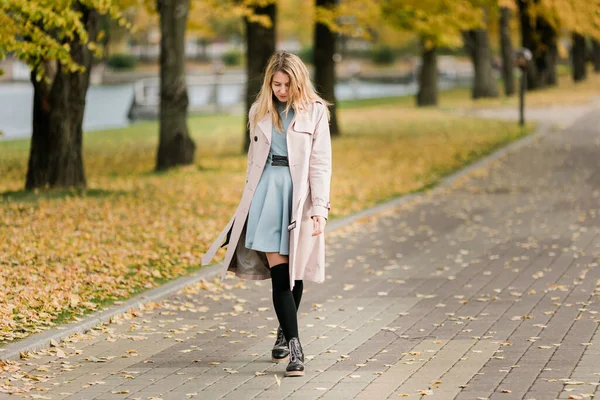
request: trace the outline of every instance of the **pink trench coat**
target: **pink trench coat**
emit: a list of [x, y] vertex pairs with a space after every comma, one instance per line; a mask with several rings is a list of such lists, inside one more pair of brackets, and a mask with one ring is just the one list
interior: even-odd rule
[[[312, 216], [328, 217], [331, 173], [332, 168], [329, 123], [326, 113], [326, 106], [320, 102], [315, 102], [305, 109], [297, 110], [287, 132], [287, 144], [289, 165], [293, 186], [291, 223], [288, 228], [290, 235], [289, 255], [290, 275], [290, 286], [294, 286], [294, 280], [324, 281], [325, 253], [324, 234], [312, 237], [313, 227]], [[225, 242], [228, 246], [223, 264], [222, 279], [228, 270], [233, 271], [238, 277], [251, 280], [270, 279], [270, 274], [266, 257], [263, 252], [245, 249], [246, 222], [251, 203], [269, 154], [272, 131], [272, 116], [268, 114], [250, 129], [250, 144], [245, 186], [241, 200], [234, 215], [204, 256], [202, 260], [202, 266], [210, 263], [219, 247]], [[255, 111], [252, 107], [250, 114]]]

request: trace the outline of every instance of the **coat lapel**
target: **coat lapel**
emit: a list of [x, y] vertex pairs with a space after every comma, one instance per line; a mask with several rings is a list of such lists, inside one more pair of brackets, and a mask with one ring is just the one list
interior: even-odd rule
[[271, 115], [272, 114], [268, 113], [257, 123], [258, 128], [261, 130], [267, 141], [267, 143], [271, 144], [272, 131], [272, 127], [273, 125]]

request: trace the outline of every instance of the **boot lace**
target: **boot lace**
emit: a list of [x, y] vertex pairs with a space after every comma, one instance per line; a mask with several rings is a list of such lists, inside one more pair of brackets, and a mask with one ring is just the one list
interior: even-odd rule
[[276, 345], [277, 346], [283, 347], [287, 347], [286, 344], [287, 344], [286, 341], [285, 337], [281, 328], [278, 328], [277, 332]]
[[291, 340], [289, 344], [290, 348], [290, 362], [291, 362], [295, 363], [299, 361], [299, 357], [301, 353], [300, 344], [298, 340]]

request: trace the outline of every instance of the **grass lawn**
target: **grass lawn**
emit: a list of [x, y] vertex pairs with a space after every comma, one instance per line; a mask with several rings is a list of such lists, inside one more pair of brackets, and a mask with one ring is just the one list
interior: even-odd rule
[[[157, 138], [157, 123], [140, 123], [127, 128], [90, 133], [85, 136], [84, 154], [89, 190], [81, 191], [23, 192], [29, 144], [28, 140], [0, 142], [0, 287], [0, 344], [21, 338], [115, 300], [125, 298], [197, 268], [204, 252], [234, 212], [243, 188], [246, 156], [241, 154], [243, 117], [221, 116], [190, 117], [189, 124], [197, 148], [195, 165], [161, 173], [153, 172]], [[334, 170], [331, 199], [333, 218], [346, 215], [403, 194], [424, 189], [434, 184], [444, 175], [525, 134], [515, 123], [459, 117], [440, 109], [415, 109], [410, 98], [384, 100], [344, 103], [340, 105], [339, 115], [343, 136], [333, 141]], [[461, 91], [444, 94], [442, 106], [453, 104]]]

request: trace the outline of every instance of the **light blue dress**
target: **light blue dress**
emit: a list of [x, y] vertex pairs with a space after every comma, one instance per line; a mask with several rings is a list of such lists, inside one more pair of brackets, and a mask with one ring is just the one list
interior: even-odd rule
[[292, 208], [292, 181], [289, 166], [271, 166], [272, 155], [288, 156], [287, 147], [287, 130], [294, 116], [294, 112], [291, 108], [286, 116], [285, 110], [285, 104], [277, 102], [277, 108], [283, 123], [283, 133], [278, 131], [276, 126], [273, 127], [270, 151], [267, 161], [251, 203], [247, 221], [245, 247], [249, 249], [265, 252], [274, 252], [283, 255], [289, 255], [289, 236], [288, 227], [290, 220]]

